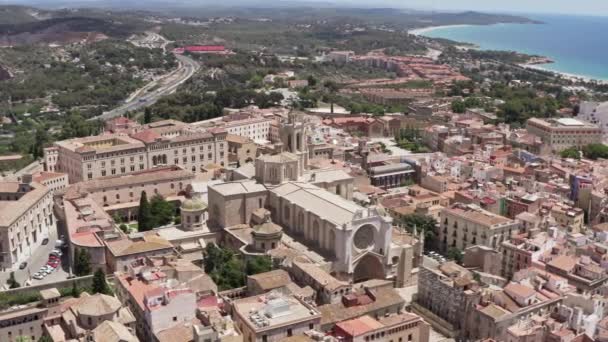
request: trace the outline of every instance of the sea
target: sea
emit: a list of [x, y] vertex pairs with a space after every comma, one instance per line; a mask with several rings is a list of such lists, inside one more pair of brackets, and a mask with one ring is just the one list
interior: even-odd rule
[[556, 63], [538, 65], [547, 70], [599, 80], [608, 80], [608, 17], [557, 15], [522, 15], [541, 22], [544, 24], [505, 24], [440, 27], [426, 31], [421, 34], [429, 37], [444, 38], [460, 42], [472, 43], [482, 49], [491, 50], [505, 50], [545, 56], [550, 58]]

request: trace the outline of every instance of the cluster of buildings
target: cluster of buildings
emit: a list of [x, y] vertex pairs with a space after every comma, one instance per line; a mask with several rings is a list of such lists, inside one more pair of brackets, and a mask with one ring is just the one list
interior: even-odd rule
[[[494, 113], [472, 108], [461, 114], [451, 112], [450, 99], [429, 96], [428, 90], [402, 90], [356, 85], [357, 90], [378, 104], [408, 104], [411, 115], [330, 115], [296, 112], [284, 108], [227, 110], [223, 117], [194, 123], [165, 120], [143, 125], [125, 118], [110, 119], [101, 135], [60, 141], [45, 149], [44, 170], [0, 183], [0, 264], [4, 271], [15, 271], [50, 234], [59, 230], [65, 235], [68, 265], [74, 263], [75, 255], [86, 250], [93, 269], [101, 269], [110, 276], [115, 296], [96, 294], [70, 298], [46, 286], [37, 302], [0, 311], [0, 340], [15, 341], [23, 335], [37, 341], [43, 334], [55, 341], [263, 341], [375, 341], [382, 342], [429, 341], [434, 332], [462, 341], [608, 341], [608, 313], [605, 309], [608, 284], [608, 165], [605, 160], [562, 159], [554, 152], [603, 141], [602, 105], [582, 105], [580, 118], [530, 119], [522, 130], [497, 123]], [[465, 79], [451, 68], [422, 57], [396, 57], [375, 53], [359, 57], [348, 51], [333, 51], [325, 57], [337, 63], [362, 63], [396, 72], [400, 80], [426, 80], [439, 84]], [[259, 257], [271, 258], [273, 271], [246, 276], [246, 287], [221, 289], [204, 269], [206, 247], [214, 243], [246, 260]], [[150, 198], [159, 196], [173, 205], [173, 221], [144, 233], [136, 230], [142, 194]], [[393, 140], [396, 135], [426, 148], [427, 153], [412, 153]]]

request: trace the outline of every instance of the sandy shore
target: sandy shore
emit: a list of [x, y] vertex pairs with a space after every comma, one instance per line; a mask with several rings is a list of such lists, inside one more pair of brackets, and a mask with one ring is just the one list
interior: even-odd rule
[[570, 80], [575, 81], [595, 82], [603, 84], [608, 83], [608, 80], [595, 79], [595, 78], [588, 76], [581, 75], [568, 73], [559, 71], [552, 70], [541, 65], [527, 64], [519, 64], [520, 66], [525, 68], [538, 70], [552, 73], [563, 77]]
[[451, 25], [435, 26], [431, 26], [427, 27], [408, 30], [408, 33], [414, 35], [424, 35], [424, 34], [437, 29], [451, 28], [462, 27], [470, 26], [472, 25], [461, 24], [459, 25]]

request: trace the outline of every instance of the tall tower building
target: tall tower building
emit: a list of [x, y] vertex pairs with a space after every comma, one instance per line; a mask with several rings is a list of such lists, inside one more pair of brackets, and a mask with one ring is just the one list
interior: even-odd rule
[[308, 168], [308, 137], [310, 133], [310, 126], [301, 113], [290, 112], [287, 119], [279, 123], [279, 132], [281, 141], [283, 145], [283, 150], [291, 153], [297, 156], [299, 161], [299, 174], [301, 174]]

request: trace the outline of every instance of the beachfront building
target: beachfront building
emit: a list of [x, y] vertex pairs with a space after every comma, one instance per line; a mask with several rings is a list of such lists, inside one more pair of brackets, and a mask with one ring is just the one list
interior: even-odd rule
[[570, 118], [548, 119], [532, 118], [527, 121], [527, 131], [541, 138], [544, 144], [550, 145], [553, 152], [558, 152], [570, 147], [574, 147], [581, 148], [587, 144], [602, 143], [602, 130], [598, 125]]

